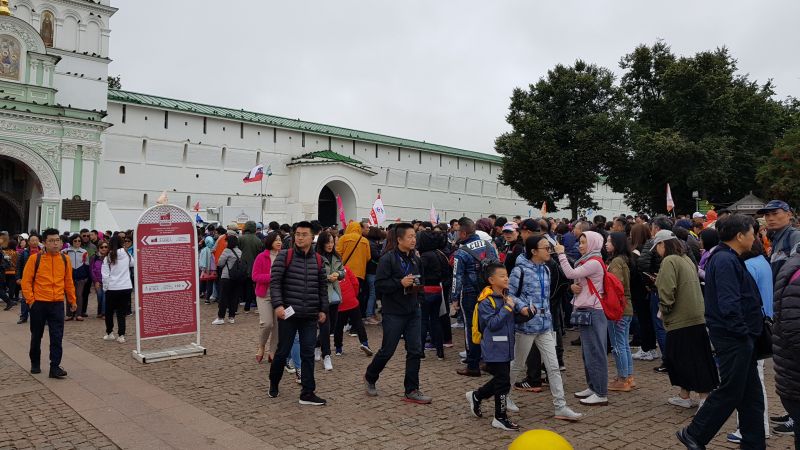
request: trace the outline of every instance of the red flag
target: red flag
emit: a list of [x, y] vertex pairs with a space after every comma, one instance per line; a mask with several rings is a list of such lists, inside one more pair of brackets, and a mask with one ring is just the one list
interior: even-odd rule
[[193, 208], [194, 211], [199, 212], [200, 208], [200, 203], [201, 202], [197, 201]]
[[245, 183], [256, 182], [261, 181], [264, 175], [264, 165], [257, 165], [251, 169], [247, 176], [245, 176], [243, 180]]

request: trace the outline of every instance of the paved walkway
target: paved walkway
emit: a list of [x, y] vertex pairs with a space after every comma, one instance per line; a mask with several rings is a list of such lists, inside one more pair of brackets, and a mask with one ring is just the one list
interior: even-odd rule
[[[27, 326], [16, 326], [10, 313], [0, 315], [0, 361], [4, 376], [14, 372], [14, 377], [3, 377], [7, 388], [1, 391], [3, 417], [17, 417], [22, 413], [32, 418], [28, 424], [23, 416], [3, 426], [4, 435], [0, 435], [0, 447], [23, 448], [31, 446], [75, 447], [146, 448], [152, 449], [181, 448], [189, 449], [208, 448], [262, 449], [269, 448], [264, 442], [124, 370], [69, 342], [65, 342], [63, 365], [70, 375], [64, 381], [47, 378], [48, 338], [45, 333], [42, 360], [43, 373], [35, 376], [26, 373], [30, 365], [28, 354], [29, 333]], [[53, 436], [53, 440], [30, 438], [25, 435], [44, 425], [44, 437]], [[60, 433], [65, 424], [68, 432]], [[17, 365], [12, 367], [11, 360]]]

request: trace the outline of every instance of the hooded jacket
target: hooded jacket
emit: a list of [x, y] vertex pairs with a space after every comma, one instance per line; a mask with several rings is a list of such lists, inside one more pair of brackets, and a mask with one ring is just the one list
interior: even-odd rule
[[480, 271], [480, 261], [476, 260], [464, 247], [468, 248], [483, 259], [488, 258], [498, 259], [498, 255], [491, 242], [481, 239], [477, 234], [473, 234], [464, 240], [454, 254], [453, 261], [453, 284], [451, 294], [451, 301], [459, 300], [464, 296], [472, 296], [474, 299], [480, 292], [478, 272]]
[[346, 266], [351, 269], [356, 277], [362, 280], [366, 279], [366, 266], [371, 257], [371, 253], [369, 241], [362, 234], [361, 222], [350, 222], [347, 226], [344, 234], [337, 243], [336, 249], [343, 261], [347, 261]]
[[357, 308], [359, 304], [357, 296], [359, 288], [359, 282], [351, 270], [345, 268], [345, 277], [338, 282], [340, 288], [342, 300], [338, 311], [340, 312], [348, 311]]
[[[602, 305], [598, 297], [591, 292], [587, 280], [590, 278], [595, 288], [601, 296], [604, 292], [604, 272], [602, 264], [598, 261], [594, 259], [587, 260], [574, 268], [572, 268], [565, 254], [560, 254], [558, 257], [560, 265], [566, 277], [575, 281], [581, 286], [582, 291], [575, 296], [572, 303], [575, 308], [587, 308], [602, 309]], [[599, 253], [603, 245], [603, 239], [601, 235], [594, 232], [588, 231], [583, 234], [587, 237], [587, 251], [590, 253], [597, 252], [599, 258]]]
[[481, 354], [484, 362], [491, 363], [509, 362], [514, 360], [515, 332], [514, 323], [514, 310], [505, 303], [503, 297], [494, 293], [490, 287], [486, 287], [478, 297], [478, 325], [482, 332], [481, 347]]
[[268, 298], [269, 290], [269, 286], [271, 278], [272, 256], [270, 251], [265, 250], [257, 256], [253, 266], [251, 277], [255, 285], [255, 296], [263, 298]]
[[248, 221], [245, 225], [243, 234], [239, 239], [238, 246], [242, 252], [241, 258], [245, 265], [246, 269], [249, 274], [252, 269], [255, 259], [264, 249], [264, 244], [256, 235], [256, 223], [253, 221]]
[[273, 308], [284, 307], [292, 307], [295, 312], [294, 317], [301, 319], [317, 319], [319, 312], [328, 313], [329, 307], [327, 282], [325, 268], [318, 263], [316, 252], [312, 248], [305, 253], [295, 246], [292, 259], [287, 268], [287, 261], [288, 249], [280, 252], [272, 265], [270, 284], [270, 295]]
[[200, 270], [215, 271], [216, 269], [216, 260], [214, 256], [215, 244], [214, 238], [210, 236], [206, 236], [204, 240], [204, 248], [200, 251], [199, 258], [199, 266]]
[[[529, 307], [532, 312], [536, 312], [531, 320], [516, 325], [516, 331], [525, 334], [539, 334], [553, 331], [553, 318], [550, 308], [551, 278], [550, 268], [545, 263], [537, 264], [523, 257], [517, 259], [516, 266], [511, 272], [509, 280], [509, 295], [515, 300], [515, 312], [519, 312], [525, 307]], [[520, 278], [522, 278], [522, 286], [520, 289]]]
[[775, 375], [776, 389], [781, 398], [786, 398], [795, 400], [800, 399], [800, 279], [793, 279], [795, 274], [800, 268], [800, 255], [795, 254], [782, 267], [777, 277], [774, 293], [774, 301], [773, 356]]

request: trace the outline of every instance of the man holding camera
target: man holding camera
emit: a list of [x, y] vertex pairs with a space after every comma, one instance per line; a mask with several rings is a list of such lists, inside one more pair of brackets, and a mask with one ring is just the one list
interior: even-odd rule
[[420, 361], [423, 356], [423, 349], [421, 339], [421, 314], [420, 305], [424, 295], [421, 283], [421, 261], [415, 252], [416, 236], [412, 224], [400, 223], [395, 228], [396, 248], [383, 255], [379, 261], [376, 273], [375, 287], [382, 299], [382, 315], [383, 338], [381, 347], [366, 370], [364, 377], [367, 395], [377, 396], [378, 392], [375, 384], [386, 365], [393, 355], [402, 336], [404, 337], [407, 355], [404, 381], [405, 395], [403, 400], [410, 403], [423, 404], [431, 404], [431, 398], [423, 394], [419, 389], [419, 377]]

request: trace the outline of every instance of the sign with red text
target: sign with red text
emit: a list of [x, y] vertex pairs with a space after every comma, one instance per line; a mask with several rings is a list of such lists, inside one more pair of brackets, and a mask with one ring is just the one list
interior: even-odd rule
[[157, 205], [144, 212], [138, 222], [134, 234], [136, 265], [136, 320], [139, 339], [145, 339], [194, 333], [198, 333], [199, 311], [198, 294], [197, 239], [193, 218], [184, 210], [174, 205]]

